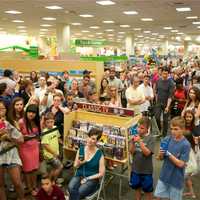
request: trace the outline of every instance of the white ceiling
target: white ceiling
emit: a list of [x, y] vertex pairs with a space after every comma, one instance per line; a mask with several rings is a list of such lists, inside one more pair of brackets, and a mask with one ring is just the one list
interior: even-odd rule
[[[113, 38], [115, 41], [118, 37], [118, 32], [124, 32], [134, 34], [135, 36], [142, 35], [148, 39], [153, 37], [155, 40], [160, 36], [152, 36], [151, 33], [155, 33], [163, 34], [167, 37], [170, 38], [177, 35], [169, 30], [164, 30], [163, 27], [169, 26], [179, 31], [191, 36], [200, 35], [200, 29], [197, 28], [198, 25], [193, 25], [192, 21], [200, 21], [200, 17], [199, 13], [200, 7], [200, 0], [112, 0], [117, 4], [109, 6], [103, 6], [96, 4], [96, 0], [0, 0], [0, 28], [9, 33], [19, 33], [17, 26], [26, 26], [29, 34], [38, 35], [42, 27], [39, 26], [42, 24], [49, 24], [53, 25], [49, 30], [48, 35], [55, 34], [56, 26], [57, 23], [64, 23], [69, 24], [75, 22], [79, 22], [83, 24], [80, 26], [71, 26], [72, 34], [73, 35], [81, 33], [82, 35], [97, 38], [102, 36], [104, 38]], [[179, 13], [176, 11], [176, 7], [191, 7], [192, 11], [188, 12]], [[49, 10], [44, 7], [50, 5], [56, 5], [61, 6], [65, 9], [59, 10]], [[5, 14], [6, 10], [17, 10], [23, 13], [18, 15]], [[139, 15], [130, 15], [130, 16], [123, 14], [123, 11], [129, 11], [131, 10], [137, 11]], [[95, 16], [92, 18], [81, 18], [79, 14], [91, 14]], [[57, 21], [45, 21], [41, 19], [44, 17], [55, 17]], [[154, 18], [154, 22], [142, 22], [140, 18], [150, 18]], [[113, 24], [105, 24], [101, 22], [105, 20], [112, 20], [116, 22]], [[186, 19], [187, 16], [198, 16], [199, 20]], [[127, 24], [131, 26], [130, 28], [120, 28], [121, 24]], [[11, 21], [16, 19], [19, 20], [24, 20], [24, 23], [15, 23]], [[101, 29], [95, 30], [88, 28], [91, 26], [99, 26]], [[104, 31], [107, 29], [114, 29], [113, 33]], [[142, 31], [134, 31], [133, 28], [142, 28]], [[91, 33], [82, 33], [81, 30], [89, 30]], [[96, 35], [97, 32], [103, 32], [103, 35]], [[143, 33], [143, 31], [152, 31], [149, 33]], [[107, 34], [115, 34], [113, 36]], [[121, 36], [121, 37], [123, 41], [123, 36]]]

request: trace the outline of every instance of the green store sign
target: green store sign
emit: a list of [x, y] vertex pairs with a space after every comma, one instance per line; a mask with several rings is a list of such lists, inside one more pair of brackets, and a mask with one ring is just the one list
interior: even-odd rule
[[93, 61], [102, 62], [117, 61], [127, 61], [128, 59], [128, 57], [126, 56], [81, 56], [80, 59], [82, 61]]
[[76, 39], [75, 42], [75, 46], [101, 46], [109, 44], [106, 42], [108, 41], [102, 40], [84, 40]]

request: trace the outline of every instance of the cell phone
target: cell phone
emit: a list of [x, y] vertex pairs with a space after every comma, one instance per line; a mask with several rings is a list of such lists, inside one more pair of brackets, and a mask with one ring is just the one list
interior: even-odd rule
[[79, 155], [79, 160], [82, 161], [84, 160], [84, 155]]

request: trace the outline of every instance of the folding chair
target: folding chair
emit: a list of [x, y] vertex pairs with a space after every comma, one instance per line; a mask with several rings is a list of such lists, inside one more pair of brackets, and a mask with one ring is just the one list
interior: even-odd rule
[[[84, 200], [95, 200], [93, 199], [100, 200], [104, 200], [105, 196], [104, 190], [104, 186], [105, 174], [101, 179], [99, 189], [94, 193], [84, 198]], [[100, 197], [101, 191], [103, 191], [103, 198]]]

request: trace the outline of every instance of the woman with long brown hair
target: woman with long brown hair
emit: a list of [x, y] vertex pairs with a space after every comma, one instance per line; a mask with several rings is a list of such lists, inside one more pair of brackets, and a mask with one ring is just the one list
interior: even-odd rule
[[19, 127], [18, 123], [21, 118], [23, 118], [24, 112], [24, 102], [22, 98], [20, 97], [15, 97], [12, 102], [8, 113], [8, 119], [12, 125], [16, 127], [18, 130], [19, 128]]

